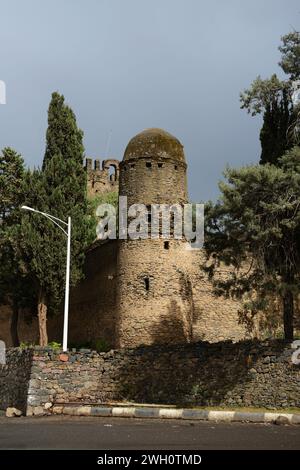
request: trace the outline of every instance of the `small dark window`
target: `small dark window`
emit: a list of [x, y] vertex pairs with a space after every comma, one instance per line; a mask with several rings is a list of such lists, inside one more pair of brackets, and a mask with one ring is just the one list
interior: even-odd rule
[[147, 206], [147, 219], [148, 223], [152, 224], [151, 223], [151, 206]]
[[174, 168], [176, 171], [178, 169], [177, 165], [175, 165]]
[[148, 291], [149, 291], [150, 287], [150, 281], [148, 277], [146, 277], [145, 279], [144, 277], [145, 290]]
[[146, 166], [147, 168], [151, 168], [152, 166], [151, 162], [146, 162]]
[[173, 230], [174, 227], [175, 221], [175, 215], [176, 214], [172, 213], [170, 215], [170, 226]]
[[158, 163], [158, 168], [162, 168], [163, 166], [163, 164], [162, 163]]
[[135, 167], [135, 164], [131, 164], [130, 167], [133, 168]]
[[169, 241], [165, 241], [164, 244], [164, 249], [169, 250]]

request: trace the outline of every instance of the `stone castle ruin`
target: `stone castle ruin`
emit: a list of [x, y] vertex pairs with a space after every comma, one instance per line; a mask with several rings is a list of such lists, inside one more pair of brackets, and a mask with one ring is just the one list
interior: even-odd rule
[[107, 159], [102, 161], [102, 168], [100, 165], [100, 160], [95, 158], [94, 163], [92, 158], [86, 158], [85, 168], [87, 175], [87, 189], [88, 197], [91, 197], [110, 192], [118, 191], [119, 179], [119, 161], [115, 159]]
[[[109, 240], [96, 242], [87, 252], [86, 265], [86, 279], [72, 292], [70, 319], [71, 339], [78, 343], [84, 336], [89, 342], [101, 337], [113, 347], [133, 347], [143, 344], [192, 342], [202, 340], [213, 342], [229, 339], [236, 341], [258, 334], [257, 329], [249, 333], [246, 324], [240, 321], [241, 306], [237, 301], [214, 296], [212, 285], [201, 266], [205, 261], [205, 254], [203, 250], [187, 250], [188, 242], [176, 239], [171, 234], [169, 239]], [[120, 163], [114, 160], [105, 160], [101, 170], [98, 162], [92, 171], [90, 161], [87, 165], [88, 184], [91, 189], [105, 192], [110, 186], [114, 190], [119, 184], [119, 196], [127, 196], [128, 206], [137, 203], [142, 203], [147, 206], [154, 204], [184, 204], [188, 202], [187, 178], [187, 164], [182, 144], [175, 137], [160, 129], [147, 129], [131, 139], [126, 148], [123, 159]], [[116, 169], [114, 180], [108, 180], [108, 167], [113, 161]], [[227, 276], [229, 268], [225, 267], [219, 271], [218, 276]]]
[[[79, 345], [99, 340], [104, 341], [113, 348], [134, 347], [141, 345], [195, 342], [201, 340], [212, 342], [227, 340], [237, 341], [260, 335], [258, 324], [250, 330], [245, 322], [241, 321], [241, 304], [235, 300], [216, 296], [211, 282], [202, 267], [206, 260], [204, 250], [189, 250], [185, 239], [177, 240], [171, 234], [169, 239], [158, 238], [96, 241], [86, 253], [85, 278], [71, 293], [69, 323], [69, 344]], [[187, 178], [187, 165], [183, 147], [179, 140], [161, 129], [147, 129], [131, 139], [126, 148], [122, 162], [112, 159], [103, 160], [101, 168], [98, 159], [93, 166], [91, 158], [86, 160], [88, 195], [94, 196], [112, 191], [119, 191], [119, 196], [127, 196], [129, 206], [135, 203], [152, 204], [184, 204], [188, 202]], [[37, 326], [24, 321], [21, 316], [19, 323], [19, 338], [24, 341], [37, 341]], [[62, 315], [48, 320], [49, 340], [61, 341]], [[2, 336], [9, 346], [9, 307], [0, 307], [0, 329]], [[231, 268], [225, 266], [219, 269], [218, 276], [227, 277]]]

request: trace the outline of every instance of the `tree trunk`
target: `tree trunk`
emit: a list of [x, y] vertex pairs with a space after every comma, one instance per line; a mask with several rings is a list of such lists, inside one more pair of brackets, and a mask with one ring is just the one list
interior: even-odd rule
[[291, 342], [294, 338], [294, 330], [293, 326], [294, 314], [294, 303], [293, 294], [291, 291], [287, 291], [284, 296], [283, 299], [283, 308], [284, 330], [284, 336], [286, 340], [291, 340]]
[[19, 310], [18, 306], [15, 301], [14, 303], [13, 301], [12, 310], [12, 315], [11, 320], [10, 329], [12, 344], [14, 347], [18, 347], [20, 344], [18, 334], [18, 326]]
[[43, 347], [47, 346], [48, 345], [47, 324], [47, 306], [45, 303], [45, 296], [43, 291], [41, 288], [38, 301], [38, 313], [39, 335], [39, 345]]

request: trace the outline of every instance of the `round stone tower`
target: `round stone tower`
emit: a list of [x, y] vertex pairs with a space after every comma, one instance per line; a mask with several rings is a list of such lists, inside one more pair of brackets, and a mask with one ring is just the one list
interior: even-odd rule
[[126, 148], [123, 160], [120, 165], [120, 195], [126, 195], [128, 199], [128, 205], [136, 203], [142, 203], [146, 205], [154, 203], [161, 204], [185, 203], [187, 200], [186, 163], [182, 144], [175, 137], [163, 130], [154, 128], [143, 131], [131, 139]]
[[[150, 234], [148, 239], [128, 240], [119, 240], [118, 257], [118, 287], [117, 302], [118, 306], [117, 347], [127, 347], [157, 343], [176, 343], [190, 341], [192, 333], [192, 286], [184, 268], [189, 256], [185, 239], [165, 238], [151, 239]], [[148, 207], [152, 204], [183, 204], [187, 202], [186, 163], [182, 144], [173, 136], [161, 129], [147, 129], [131, 139], [126, 148], [123, 160], [120, 165], [119, 195], [127, 197], [128, 208], [133, 204], [144, 204]]]

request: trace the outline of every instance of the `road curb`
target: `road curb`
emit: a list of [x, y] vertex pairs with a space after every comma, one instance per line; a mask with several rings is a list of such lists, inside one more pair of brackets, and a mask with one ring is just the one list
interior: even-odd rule
[[295, 414], [279, 412], [252, 412], [234, 411], [212, 410], [183, 409], [173, 408], [154, 408], [145, 406], [141, 407], [127, 407], [117, 406], [113, 407], [105, 406], [95, 406], [87, 405], [81, 406], [59, 405], [54, 405], [51, 410], [52, 414], [56, 414], [74, 416], [118, 417], [160, 419], [175, 419], [192, 420], [222, 422], [241, 422], [260, 423], [283, 424], [300, 424], [300, 413]]

